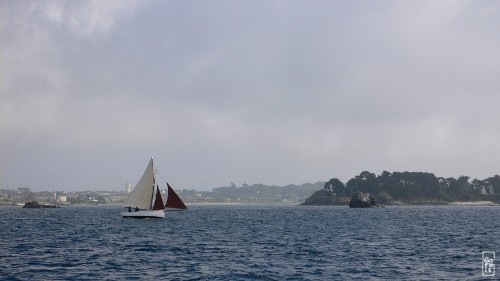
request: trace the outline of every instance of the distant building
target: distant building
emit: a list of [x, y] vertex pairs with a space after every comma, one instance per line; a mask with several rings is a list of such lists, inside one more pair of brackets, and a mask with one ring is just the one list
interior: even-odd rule
[[128, 182], [125, 186], [125, 193], [130, 193], [131, 191], [132, 185], [129, 183]]
[[29, 188], [24, 187], [20, 187], [16, 192], [11, 193], [10, 198], [14, 201], [21, 202], [25, 201], [24, 202], [31, 200], [33, 200], [34, 195], [33, 192], [31, 192]]
[[30, 189], [26, 187], [19, 187], [18, 189], [18, 193], [26, 193], [30, 192]]
[[36, 192], [34, 198], [37, 201], [47, 202], [50, 201], [51, 195], [51, 193], [46, 191], [42, 191], [44, 192]]

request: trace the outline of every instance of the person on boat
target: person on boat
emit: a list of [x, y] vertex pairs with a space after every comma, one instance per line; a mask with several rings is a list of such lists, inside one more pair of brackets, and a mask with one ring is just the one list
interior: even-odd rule
[[130, 206], [129, 208], [128, 206], [128, 212], [131, 212], [132, 211]]
[[137, 206], [135, 209], [136, 212], [140, 210], [139, 209]]

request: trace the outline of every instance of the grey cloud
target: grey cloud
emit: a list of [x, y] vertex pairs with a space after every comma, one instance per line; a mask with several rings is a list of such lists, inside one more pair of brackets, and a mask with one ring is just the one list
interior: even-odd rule
[[[13, 188], [21, 184], [36, 188], [60, 187], [73, 188], [75, 180], [90, 188], [121, 187], [125, 181], [135, 181], [134, 170], [139, 170], [151, 154], [164, 164], [179, 187], [206, 189], [234, 182], [281, 184], [326, 180], [333, 176], [346, 179], [362, 171], [403, 170], [427, 171], [446, 176], [486, 177], [497, 173], [494, 159], [498, 158], [499, 119], [498, 71], [500, 38], [497, 31], [499, 5], [494, 2], [446, 1], [391, 1], [387, 2], [353, 1], [261, 1], [181, 2], [177, 1], [121, 2], [11, 2], [1, 14], [2, 81], [2, 157], [9, 165], [3, 164], [2, 187]], [[20, 184], [20, 170], [40, 170]], [[64, 170], [67, 177], [44, 177], [50, 170]], [[103, 168], [115, 170], [106, 178], [99, 173]]]

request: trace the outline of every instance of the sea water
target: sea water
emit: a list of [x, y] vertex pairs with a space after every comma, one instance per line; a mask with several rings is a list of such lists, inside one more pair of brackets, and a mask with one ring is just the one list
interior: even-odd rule
[[[167, 212], [165, 219], [121, 219], [121, 207], [65, 207], [58, 209], [27, 209], [12, 207], [0, 208], [0, 279], [5, 280], [401, 280], [482, 280], [482, 251], [500, 251], [500, 207], [461, 206], [419, 207], [389, 207], [378, 209], [350, 209], [346, 207], [314, 207], [271, 205], [213, 205], [209, 206], [191, 206], [187, 211]], [[497, 257], [495, 262], [496, 268], [500, 264]]]

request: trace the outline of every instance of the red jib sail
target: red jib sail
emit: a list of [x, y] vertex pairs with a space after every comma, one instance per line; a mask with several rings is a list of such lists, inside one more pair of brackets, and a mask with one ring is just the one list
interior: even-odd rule
[[179, 197], [168, 183], [167, 182], [168, 190], [168, 196], [167, 201], [165, 205], [166, 208], [187, 209], [187, 208]]
[[163, 210], [165, 209], [165, 205], [164, 205], [160, 190], [159, 189], [158, 185], [157, 184], [157, 189], [155, 201], [153, 208], [153, 210]]

